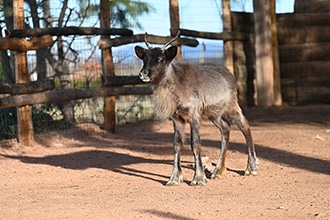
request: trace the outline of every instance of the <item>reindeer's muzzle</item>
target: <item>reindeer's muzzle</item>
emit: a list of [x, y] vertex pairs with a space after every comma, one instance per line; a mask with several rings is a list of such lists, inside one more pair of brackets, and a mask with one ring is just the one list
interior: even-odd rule
[[144, 82], [146, 83], [151, 81], [150, 77], [148, 76], [150, 75], [149, 72], [150, 71], [141, 70], [139, 74], [140, 79]]

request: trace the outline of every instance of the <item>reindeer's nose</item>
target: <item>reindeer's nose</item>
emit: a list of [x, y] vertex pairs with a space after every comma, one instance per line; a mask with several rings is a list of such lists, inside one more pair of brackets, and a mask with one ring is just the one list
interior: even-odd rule
[[140, 79], [144, 82], [150, 82], [150, 79], [148, 71], [144, 70], [141, 70], [139, 74]]

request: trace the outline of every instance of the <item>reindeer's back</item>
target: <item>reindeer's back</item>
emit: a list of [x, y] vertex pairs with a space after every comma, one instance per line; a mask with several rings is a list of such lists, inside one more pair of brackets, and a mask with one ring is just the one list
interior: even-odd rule
[[234, 76], [230, 72], [227, 68], [221, 65], [211, 64], [195, 64], [196, 69], [198, 69], [199, 75], [198, 72], [196, 78], [200, 77], [200, 82], [203, 86], [204, 85], [210, 89], [210, 90], [214, 91], [214, 89], [221, 93], [226, 93], [224, 92], [229, 91], [231, 92], [236, 91], [237, 86], [236, 85], [236, 80]]
[[177, 62], [172, 64], [178, 83], [179, 81], [178, 87], [181, 87], [181, 89], [175, 89], [180, 92], [181, 90], [182, 94], [178, 96], [188, 96], [197, 98], [198, 100], [202, 100], [202, 105], [210, 105], [218, 103], [224, 103], [229, 101], [233, 97], [231, 96], [236, 96], [237, 87], [235, 77], [230, 73], [228, 69], [223, 66], [219, 65], [211, 64], [193, 64], [182, 62]]

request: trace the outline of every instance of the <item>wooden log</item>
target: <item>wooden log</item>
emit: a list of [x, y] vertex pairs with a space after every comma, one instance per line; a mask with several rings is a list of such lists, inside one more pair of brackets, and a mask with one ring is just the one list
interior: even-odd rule
[[270, 0], [271, 4], [271, 21], [272, 41], [272, 51], [273, 55], [274, 75], [274, 103], [277, 107], [282, 105], [281, 88], [281, 83], [279, 57], [279, 50], [278, 37], [277, 24], [276, 5], [276, 1], [274, 0]]
[[289, 78], [297, 78], [311, 76], [311, 75], [315, 77], [329, 77], [330, 63], [329, 61], [304, 61], [300, 62], [282, 63], [280, 64], [281, 72], [281, 77], [282, 79]]
[[[104, 129], [114, 133], [116, 128], [116, 111], [115, 113], [116, 97], [114, 96], [105, 96], [104, 99], [103, 115], [104, 119]], [[107, 47], [109, 48], [103, 48], [101, 52], [102, 52], [102, 72], [104, 76], [115, 76], [115, 70], [113, 60], [112, 51], [112, 47]], [[110, 23], [110, 1], [108, 0], [101, 0], [100, 3], [100, 24], [102, 28], [110, 28], [111, 24]], [[101, 35], [100, 39], [105, 40], [110, 39], [110, 35]]]
[[282, 63], [291, 62], [313, 61], [330, 61], [330, 43], [306, 43], [304, 44], [296, 44], [284, 45], [280, 46], [280, 50], [279, 50]]
[[[180, 25], [179, 7], [179, 0], [171, 0], [169, 1], [170, 5], [170, 20], [171, 32], [171, 36], [173, 39], [176, 35], [177, 33], [177, 31], [171, 31], [174, 29], [179, 29]], [[175, 60], [181, 61], [182, 59], [182, 49], [180, 45], [177, 48], [177, 54], [175, 58]]]
[[280, 45], [289, 44], [309, 43], [318, 42], [329, 42], [330, 36], [330, 27], [315, 26], [309, 27], [304, 27], [288, 28], [279, 26], [278, 29], [279, 43]]
[[[135, 35], [128, 37], [120, 37], [109, 39], [101, 39], [98, 41], [98, 45], [101, 49], [105, 49], [111, 47], [119, 46], [131, 43], [142, 42], [144, 42], [144, 38], [145, 34], [137, 34], [139, 35]], [[152, 44], [165, 44], [171, 40], [173, 38], [169, 37], [165, 37], [161, 36], [151, 35], [148, 34], [148, 42]], [[172, 45], [185, 45], [189, 46], [194, 47], [198, 46], [198, 41], [194, 39], [183, 38], [178, 38], [174, 43], [173, 41]]]
[[271, 28], [270, 5], [270, 1], [265, 1], [253, 0], [254, 16], [255, 40], [256, 62], [256, 76], [257, 94], [258, 106], [268, 107], [274, 105], [274, 69], [273, 62], [272, 43]]
[[38, 37], [34, 37], [28, 40], [29, 39], [21, 38], [0, 38], [0, 50], [10, 50], [24, 52], [30, 50], [37, 50], [51, 46], [53, 44], [53, 40], [51, 36], [50, 35], [46, 35], [44, 36]]
[[244, 45], [242, 41], [235, 41], [234, 44], [234, 59], [235, 63], [242, 65], [245, 65], [247, 60], [246, 54], [244, 50]]
[[[234, 69], [233, 52], [234, 42], [232, 41], [224, 40], [223, 44], [224, 54], [224, 65], [228, 68], [230, 72], [234, 74]], [[223, 27], [223, 31], [230, 32], [232, 31], [231, 13], [230, 10], [230, 0], [222, 0], [222, 8], [223, 14], [222, 12]]]
[[[21, 105], [21, 107], [17, 108], [17, 119], [18, 141], [23, 145], [28, 146], [32, 146], [34, 141], [34, 135], [32, 115], [32, 106], [25, 105]], [[28, 82], [29, 78], [28, 74], [27, 57], [27, 52], [19, 52], [15, 54], [15, 65], [16, 83], [24, 83]], [[24, 0], [13, 1], [14, 27], [15, 28], [25, 28], [24, 9]]]
[[[278, 34], [279, 40], [279, 44], [306, 43], [307, 42], [328, 42], [330, 38], [330, 13], [317, 14], [313, 13], [306, 13], [302, 14], [277, 14], [278, 21], [277, 22]], [[246, 33], [254, 33], [254, 26], [253, 17], [251, 13], [232, 12], [232, 20], [233, 30]]]
[[235, 71], [236, 69], [235, 76], [237, 80], [238, 81], [242, 83], [244, 82], [246, 83], [248, 73], [247, 70], [247, 66], [243, 64], [244, 65], [241, 65], [237, 63], [235, 66]]
[[250, 34], [250, 33], [254, 33], [254, 22], [253, 15], [252, 13], [240, 12], [231, 12], [232, 20], [232, 30]]
[[6, 36], [9, 37], [16, 37], [20, 38], [29, 37], [37, 37], [45, 35], [58, 36], [80, 35], [114, 35], [129, 36], [133, 35], [133, 31], [132, 30], [120, 28], [121, 29], [115, 28], [108, 28], [104, 27], [98, 28], [85, 27], [67, 26], [69, 27], [55, 28], [45, 28], [25, 29], [5, 30]]
[[280, 27], [293, 28], [302, 27], [323, 26], [325, 27], [330, 26], [330, 13], [289, 13], [285, 14], [279, 14], [277, 15], [278, 19], [278, 26]]
[[148, 87], [103, 87], [99, 88], [79, 89], [70, 89], [56, 90], [48, 92], [37, 93], [33, 94], [28, 94], [12, 96], [5, 97], [0, 99], [0, 109], [27, 105], [47, 103], [68, 101], [96, 97], [108, 96], [129, 95], [148, 95], [152, 94], [152, 90]]
[[295, 0], [294, 9], [294, 10], [296, 13], [313, 12], [330, 12], [330, 5], [328, 1], [326, 0]]
[[[240, 32], [230, 31], [226, 31], [218, 33], [216, 32], [202, 32], [191, 30], [185, 29], [181, 29], [180, 27], [180, 35], [183, 35], [193, 37], [210, 39], [221, 40], [225, 40], [229, 41], [236, 40], [246, 40], [248, 36], [245, 34]], [[173, 29], [173, 31], [177, 31], [177, 29]]]
[[43, 81], [37, 81], [25, 83], [11, 84], [4, 83], [0, 83], [0, 94], [28, 94], [41, 92], [51, 90], [55, 88], [55, 82], [52, 80], [45, 80]]
[[254, 40], [252, 39], [244, 42], [240, 41], [234, 41], [234, 70], [238, 83], [238, 93], [239, 103], [243, 106], [254, 106], [255, 104], [254, 90], [255, 68], [255, 61], [254, 56], [255, 58], [254, 50], [250, 49], [254, 44]]
[[325, 103], [330, 104], [330, 77], [305, 77], [301, 78], [282, 79], [282, 87], [283, 101], [294, 104], [299, 103]]
[[146, 84], [138, 77], [140, 76], [103, 76], [102, 78], [102, 82], [103, 86], [118, 86], [131, 85]]

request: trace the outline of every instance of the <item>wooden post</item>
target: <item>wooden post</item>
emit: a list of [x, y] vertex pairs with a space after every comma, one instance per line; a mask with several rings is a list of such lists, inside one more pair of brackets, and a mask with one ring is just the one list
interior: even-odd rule
[[[230, 71], [230, 72], [234, 74], [233, 52], [233, 41], [224, 41], [224, 64]], [[222, 8], [223, 14], [222, 12], [223, 27], [223, 31], [232, 31], [231, 17], [230, 6], [230, 0], [222, 0]]]
[[273, 54], [274, 74], [274, 103], [277, 107], [282, 105], [281, 84], [280, 68], [279, 55], [278, 36], [277, 27], [276, 6], [276, 0], [271, 0], [270, 6], [271, 14], [271, 20], [272, 40], [272, 50]]
[[[171, 31], [171, 35], [172, 37], [177, 36], [175, 35], [178, 34], [171, 30], [178, 30], [180, 27], [179, 10], [178, 0], [169, 0], [170, 8], [170, 19]], [[182, 47], [180, 46], [178, 46], [178, 50], [177, 55], [175, 59], [178, 60], [182, 60]]]
[[[116, 123], [115, 104], [116, 98], [115, 96], [111, 96], [109, 97], [105, 97], [104, 100], [104, 113], [103, 111], [104, 117], [104, 129], [114, 133], [116, 128]], [[103, 75], [106, 76], [114, 76], [115, 74], [114, 66], [113, 62], [112, 51], [111, 47], [103, 49], [102, 50], [102, 67]], [[101, 27], [105, 27], [109, 28], [110, 26], [110, 1], [108, 0], [101, 0], [100, 5], [100, 19]], [[108, 39], [111, 37], [106, 35], [101, 35], [101, 39]]]
[[[20, 107], [17, 108], [17, 116], [18, 136], [18, 140], [20, 144], [28, 146], [32, 146], [34, 140], [34, 136], [32, 116], [32, 107], [28, 105]], [[28, 75], [27, 60], [26, 52], [17, 52], [15, 56], [15, 65], [16, 83], [24, 83], [29, 81]], [[13, 2], [14, 16], [14, 29], [25, 29], [24, 16], [24, 0], [17, 0]]]
[[270, 2], [268, 1], [253, 0], [254, 14], [253, 12], [254, 18], [255, 42], [256, 60], [256, 67], [257, 101], [257, 105], [266, 107], [274, 105], [274, 68], [273, 64], [272, 41], [271, 21], [270, 8]]

